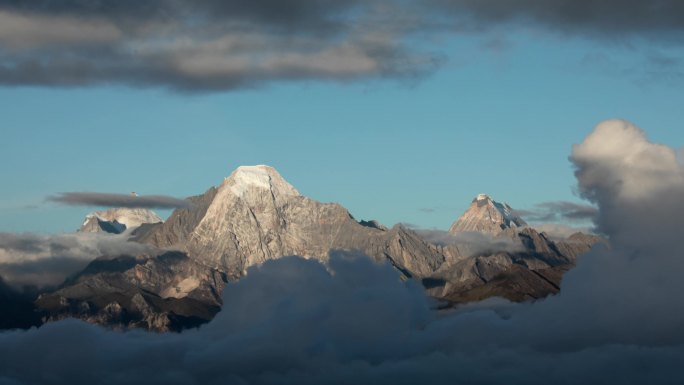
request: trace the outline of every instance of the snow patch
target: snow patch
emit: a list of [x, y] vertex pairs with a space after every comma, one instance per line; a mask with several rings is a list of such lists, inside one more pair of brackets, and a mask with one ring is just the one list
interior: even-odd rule
[[271, 185], [271, 178], [267, 166], [261, 165], [255, 166], [239, 166], [231, 177], [233, 183], [230, 187], [235, 194], [239, 196], [243, 196], [249, 187], [255, 187], [265, 189], [270, 189]]
[[254, 166], [239, 166], [229, 177], [224, 180], [224, 185], [235, 195], [239, 197], [244, 198], [249, 195], [248, 190], [252, 189], [269, 190], [276, 196], [298, 196], [299, 192], [295, 188], [285, 181], [275, 169], [266, 165], [258, 165]]

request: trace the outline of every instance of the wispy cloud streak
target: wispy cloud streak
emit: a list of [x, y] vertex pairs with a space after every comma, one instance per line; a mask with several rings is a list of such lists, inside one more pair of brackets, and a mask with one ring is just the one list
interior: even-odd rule
[[158, 209], [168, 209], [188, 207], [190, 205], [189, 201], [168, 196], [156, 195], [138, 196], [126, 194], [101, 193], [97, 192], [65, 192], [45, 198], [47, 201], [74, 206], [90, 206], [113, 207], [141, 208]]

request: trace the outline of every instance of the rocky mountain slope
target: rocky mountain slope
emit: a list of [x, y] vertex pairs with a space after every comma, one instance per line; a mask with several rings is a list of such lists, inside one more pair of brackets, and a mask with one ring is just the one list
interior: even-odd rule
[[513, 301], [519, 301], [542, 298], [559, 292], [562, 275], [575, 265], [577, 257], [591, 249], [597, 243], [605, 241], [599, 237], [578, 233], [564, 240], [553, 240], [531, 227], [508, 229], [492, 239], [492, 243], [502, 239], [511, 240], [520, 246], [496, 251], [484, 251], [471, 254], [464, 254], [458, 244], [451, 244], [440, 247], [446, 256], [445, 263], [426, 281], [431, 283], [427, 289], [430, 295], [454, 303], [475, 301], [494, 296], [503, 297]]
[[335, 203], [322, 203], [303, 196], [274, 169], [267, 166], [242, 166], [233, 172], [218, 188], [193, 199], [197, 204], [189, 209], [177, 210], [167, 222], [141, 229], [136, 239], [163, 248], [174, 247], [184, 251], [192, 258], [208, 266], [227, 272], [229, 279], [236, 279], [243, 275], [248, 267], [268, 260], [290, 255], [296, 255], [326, 261], [330, 252], [334, 250], [343, 250], [363, 253], [379, 261], [388, 260], [400, 270], [414, 276], [422, 277], [430, 275], [442, 264], [444, 257], [433, 247], [421, 239], [414, 233], [400, 226], [388, 230], [381, 225], [370, 225], [367, 221], [357, 222], [345, 208]]
[[84, 270], [68, 280], [57, 291], [42, 294], [35, 303], [43, 313], [45, 322], [72, 317], [90, 322], [118, 328], [142, 328], [158, 331], [171, 331], [199, 325], [210, 320], [220, 309], [222, 303], [220, 294], [227, 280], [224, 274], [195, 262], [182, 253], [170, 251], [153, 256], [121, 256], [114, 258], [101, 258], [94, 261]]

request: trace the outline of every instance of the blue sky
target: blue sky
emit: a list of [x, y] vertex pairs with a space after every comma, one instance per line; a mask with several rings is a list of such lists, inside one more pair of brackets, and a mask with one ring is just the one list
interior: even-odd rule
[[44, 202], [47, 195], [68, 191], [156, 194], [184, 197], [201, 193], [242, 164], [271, 164], [302, 193], [314, 199], [341, 203], [358, 219], [377, 219], [388, 225], [404, 221], [420, 227], [445, 229], [466, 209], [474, 195], [483, 191], [522, 210], [543, 201], [580, 201], [573, 193], [574, 177], [568, 158], [572, 144], [581, 141], [601, 119], [624, 118], [646, 130], [651, 140], [679, 148], [684, 145], [681, 68], [661, 65], [657, 58], [682, 59], [682, 50], [675, 45], [637, 38], [621, 42], [518, 28], [504, 35], [481, 33], [442, 36], [423, 47], [444, 57], [438, 68], [423, 77], [323, 81], [318, 79], [278, 80], [244, 88], [213, 91], [175, 91], [163, 86], [136, 87], [115, 82], [74, 87], [11, 85], [0, 86], [1, 123], [0, 172], [4, 178], [0, 192], [0, 231], [25, 232], [59, 232], [75, 230], [91, 207], [66, 207]]

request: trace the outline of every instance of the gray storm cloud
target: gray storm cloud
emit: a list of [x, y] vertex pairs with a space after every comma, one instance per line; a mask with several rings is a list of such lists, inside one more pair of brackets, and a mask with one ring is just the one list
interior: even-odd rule
[[650, 143], [641, 130], [624, 121], [608, 121], [600, 124], [583, 142], [573, 147], [572, 155], [581, 194], [598, 207], [597, 224], [610, 239], [611, 247], [599, 246], [580, 258], [577, 267], [565, 276], [560, 294], [537, 302], [517, 304], [495, 299], [447, 312], [437, 312], [416, 282], [402, 282], [393, 267], [372, 263], [369, 259], [332, 255], [329, 269], [312, 260], [288, 257], [251, 268], [244, 279], [228, 285], [224, 293], [224, 308], [210, 324], [178, 334], [155, 334], [138, 331], [118, 332], [72, 320], [55, 322], [33, 330], [0, 333], [0, 383], [93, 383], [300, 384], [341, 383], [406, 384], [424, 383], [525, 384], [678, 384], [684, 381], [681, 365], [684, 360], [684, 306], [679, 295], [684, 291], [684, 253], [679, 222], [684, 214], [684, 169], [670, 147]]
[[65, 192], [45, 198], [47, 201], [74, 206], [90, 206], [113, 207], [160, 209], [168, 209], [188, 207], [190, 203], [186, 200], [165, 196], [158, 195], [136, 196], [125, 194], [103, 193], [93, 192]]
[[[146, 1], [32, 1], [0, 0], [0, 85], [36, 85], [61, 87], [116, 83], [139, 87], [161, 87], [187, 91], [214, 91], [248, 88], [281, 81], [355, 81], [371, 79], [412, 79], [431, 73], [442, 65], [448, 56], [437, 48], [432, 51], [426, 49], [434, 37], [459, 33], [478, 33], [498, 28], [507, 29], [515, 23], [549, 30], [600, 38], [604, 41], [620, 40], [635, 36], [675, 42], [684, 30], [684, 8], [678, 0], [634, 1], [605, 0], [583, 1], [561, 0], [453, 0], [403, 1], [383, 0], [355, 1], [312, 0]], [[655, 66], [670, 63], [677, 58], [651, 56]], [[505, 43], [489, 41], [486, 45], [495, 49]]]

